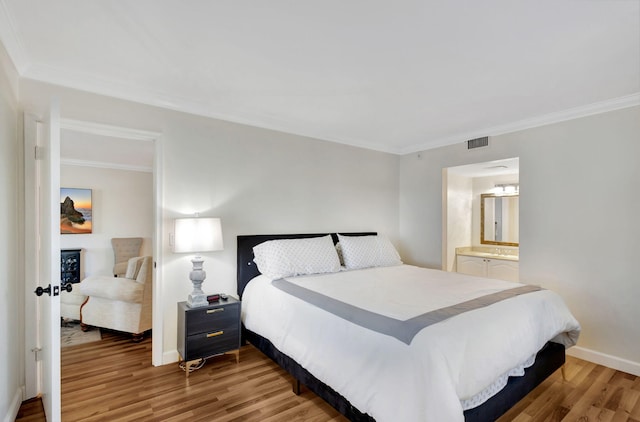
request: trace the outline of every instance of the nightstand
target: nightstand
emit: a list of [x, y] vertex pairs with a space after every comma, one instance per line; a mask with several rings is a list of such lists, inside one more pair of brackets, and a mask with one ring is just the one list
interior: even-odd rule
[[239, 362], [240, 334], [240, 312], [241, 302], [229, 296], [226, 301], [221, 300], [206, 306], [191, 308], [187, 306], [185, 302], [178, 302], [178, 351], [181, 358], [185, 363], [185, 371], [188, 378], [192, 366], [200, 363], [203, 359], [233, 351], [236, 355], [236, 362]]

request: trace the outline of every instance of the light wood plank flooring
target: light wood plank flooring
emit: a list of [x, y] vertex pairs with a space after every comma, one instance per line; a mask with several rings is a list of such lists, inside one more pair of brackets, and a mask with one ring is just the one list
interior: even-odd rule
[[[63, 422], [86, 421], [319, 421], [347, 421], [340, 414], [312, 393], [305, 390], [299, 397], [292, 394], [289, 375], [250, 345], [242, 347], [239, 365], [232, 354], [209, 359], [203, 368], [191, 373], [187, 379], [176, 363], [155, 368], [151, 364], [151, 340], [147, 338], [142, 343], [134, 344], [127, 337], [107, 331], [101, 342], [62, 348], [62, 418]], [[559, 370], [501, 418], [499, 422], [516, 421], [583, 421], [640, 422], [640, 378], [574, 358], [569, 357], [566, 365], [567, 381], [563, 380]], [[23, 403], [17, 421], [44, 421], [40, 403], [36, 400]]]

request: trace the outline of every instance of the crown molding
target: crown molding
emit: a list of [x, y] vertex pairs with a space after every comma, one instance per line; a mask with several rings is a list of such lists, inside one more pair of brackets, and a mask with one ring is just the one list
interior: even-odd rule
[[16, 30], [15, 21], [6, 4], [5, 0], [0, 0], [0, 39], [19, 75], [22, 76], [29, 66], [29, 59], [23, 44]]
[[159, 139], [162, 133], [115, 126], [91, 122], [71, 119], [61, 119], [61, 129], [79, 132], [118, 138], [143, 141], [153, 141]]
[[587, 105], [573, 108], [522, 120], [508, 124], [495, 126], [476, 131], [457, 134], [450, 137], [444, 138], [430, 142], [427, 144], [418, 144], [404, 149], [399, 153], [403, 155], [454, 144], [478, 137], [485, 136], [495, 136], [532, 128], [561, 122], [603, 113], [616, 110], [640, 105], [640, 92], [629, 95]]
[[[13, 98], [17, 101], [19, 94], [19, 83], [20, 77], [14, 64], [6, 49], [3, 46], [0, 42], [0, 66], [4, 70], [5, 78], [3, 78], [0, 74], [0, 78], [5, 79], [8, 87], [10, 91]], [[0, 84], [4, 81], [0, 80]]]
[[[160, 139], [161, 133], [109, 125], [72, 119], [61, 119], [60, 126], [62, 130], [67, 130], [115, 138], [141, 141], [156, 142]], [[72, 166], [76, 166], [98, 168], [153, 173], [153, 166], [139, 166], [110, 162], [102, 162], [61, 158], [61, 164]]]
[[273, 116], [260, 116], [249, 118], [237, 114], [212, 111], [210, 105], [205, 103], [184, 97], [170, 96], [166, 93], [141, 88], [137, 86], [131, 86], [118, 82], [99, 79], [81, 72], [64, 70], [49, 66], [34, 64], [23, 77], [34, 80], [106, 96], [199, 116], [255, 127], [337, 143], [345, 145], [388, 153], [399, 154], [400, 150], [377, 144], [373, 145], [357, 140], [343, 138], [325, 134], [311, 132], [302, 128], [291, 128], [290, 122], [285, 123], [274, 121]]
[[81, 72], [65, 70], [33, 63], [22, 77], [125, 100], [185, 113], [291, 134], [397, 155], [404, 155], [450, 145], [483, 136], [494, 136], [579, 118], [624, 108], [640, 105], [640, 93], [638, 93], [525, 119], [507, 124], [494, 126], [470, 132], [462, 132], [451, 136], [413, 145], [405, 148], [396, 148], [377, 144], [373, 145], [362, 141], [309, 131], [303, 128], [293, 128], [287, 123], [275, 121], [273, 116], [253, 116], [249, 118], [238, 114], [214, 112], [209, 104], [184, 97], [171, 96], [166, 93], [128, 85], [124, 83], [99, 79]]
[[83, 160], [67, 159], [62, 159], [61, 157], [60, 164], [63, 165], [85, 167], [98, 168], [127, 171], [142, 172], [149, 173], [153, 173], [153, 167], [122, 165], [124, 164], [105, 162], [100, 162]]

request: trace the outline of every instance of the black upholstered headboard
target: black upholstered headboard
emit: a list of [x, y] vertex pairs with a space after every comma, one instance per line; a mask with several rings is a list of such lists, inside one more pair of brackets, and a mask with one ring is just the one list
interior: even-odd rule
[[[241, 299], [245, 287], [249, 281], [260, 274], [259, 270], [253, 261], [254, 257], [253, 251], [253, 247], [268, 240], [284, 239], [308, 238], [325, 236], [331, 234], [335, 245], [338, 241], [337, 233], [314, 233], [312, 234], [285, 234], [263, 235], [241, 235], [237, 236], [237, 293]], [[355, 236], [376, 235], [376, 232], [359, 232], [357, 233], [340, 233], [341, 235], [350, 236]]]

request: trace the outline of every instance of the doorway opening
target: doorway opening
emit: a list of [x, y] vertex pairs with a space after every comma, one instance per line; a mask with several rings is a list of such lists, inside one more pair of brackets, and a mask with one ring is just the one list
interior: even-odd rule
[[[515, 157], [507, 159], [483, 162], [443, 169], [443, 250], [442, 269], [451, 272], [457, 271], [456, 252], [457, 248], [477, 248], [490, 247], [503, 252], [509, 249], [516, 253], [518, 248], [513, 241], [511, 245], [505, 245], [486, 243], [482, 239], [484, 230], [495, 232], [495, 227], [485, 227], [481, 217], [482, 212], [482, 195], [491, 194], [501, 195], [507, 185], [519, 188], [519, 177], [520, 173], [519, 158]], [[517, 240], [517, 230], [518, 210], [516, 209], [514, 218], [510, 220], [512, 234], [515, 230]]]
[[[82, 249], [81, 264], [81, 278], [91, 275], [113, 275], [114, 256], [111, 244], [111, 238], [138, 237], [143, 239], [139, 255], [152, 257], [155, 265], [160, 259], [161, 231], [159, 230], [161, 218], [160, 157], [161, 150], [159, 133], [62, 118], [61, 122], [60, 153], [61, 187], [79, 187], [93, 190], [92, 233], [81, 235], [61, 235], [61, 248]], [[153, 327], [162, 327], [161, 313], [156, 311], [160, 290], [160, 275], [153, 270]], [[152, 361], [155, 366], [161, 364], [162, 348], [162, 329], [153, 331]], [[66, 186], [74, 184], [79, 186]]]
[[[125, 271], [113, 264], [116, 248], [112, 248], [112, 239], [130, 239], [130, 257], [152, 256], [153, 222], [153, 167], [154, 145], [153, 141], [127, 139], [79, 130], [62, 128], [60, 136], [60, 203], [66, 215], [61, 220], [60, 240], [61, 254], [61, 283], [71, 282], [71, 291], [62, 290], [60, 295], [62, 324], [61, 331], [61, 347], [68, 347], [79, 343], [99, 340], [105, 329], [146, 330], [151, 324], [151, 305], [144, 305], [141, 312], [136, 312], [136, 305], [125, 305], [114, 300], [112, 312], [107, 308], [95, 316], [85, 308], [93, 303], [85, 303], [87, 297], [80, 292], [82, 281], [91, 276], [107, 277], [103, 286], [114, 285], [110, 280], [114, 275], [125, 276]], [[131, 311], [130, 317], [125, 320], [115, 314], [124, 306]], [[83, 315], [93, 326], [81, 323], [81, 306], [85, 306]], [[145, 283], [145, 291], [152, 286]]]

